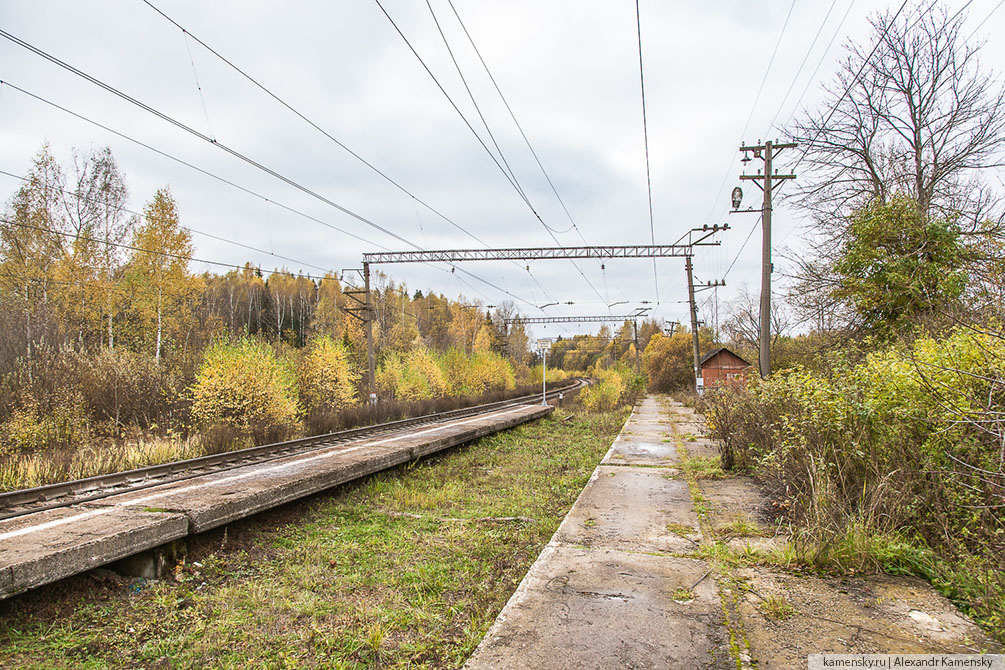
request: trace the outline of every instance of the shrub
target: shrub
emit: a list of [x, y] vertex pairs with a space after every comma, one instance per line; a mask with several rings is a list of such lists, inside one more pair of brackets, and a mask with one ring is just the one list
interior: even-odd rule
[[432, 354], [424, 349], [416, 349], [403, 356], [395, 351], [389, 354], [382, 363], [376, 379], [378, 388], [385, 397], [408, 401], [444, 397], [448, 394], [449, 386], [440, 368]]
[[580, 399], [585, 409], [590, 413], [608, 411], [618, 407], [626, 390], [626, 385], [622, 374], [611, 368], [610, 370], [599, 370], [595, 374], [598, 381], [580, 393]]
[[[918, 339], [910, 348], [891, 346], [872, 353], [856, 364], [840, 364], [825, 374], [798, 368], [763, 380], [753, 379], [748, 387], [723, 387], [707, 393], [704, 401], [713, 436], [722, 441], [722, 465], [748, 467], [769, 486], [778, 503], [832, 562], [847, 563], [850, 559], [840, 553], [867, 551], [879, 557], [873, 563], [933, 578], [908, 560], [885, 558], [872, 538], [898, 537], [897, 556], [911, 555], [901, 544], [931, 551], [948, 560], [983, 563], [987, 576], [1005, 568], [1005, 516], [1000, 513], [1005, 494], [1005, 471], [1001, 462], [1005, 430], [1001, 418], [1005, 404], [1005, 336], [961, 330], [941, 339]], [[1005, 604], [1005, 580], [987, 579], [981, 603], [971, 603], [983, 620], [994, 616], [992, 603]], [[967, 593], [973, 589], [956, 571], [943, 590]]]
[[153, 355], [133, 352], [121, 347], [113, 350], [103, 349], [94, 354], [76, 354], [73, 360], [79, 376], [79, 386], [88, 414], [99, 422], [104, 421], [114, 426], [116, 433], [128, 425], [147, 429], [157, 426], [186, 424], [189, 404], [183, 391], [188, 384], [179, 370], [158, 364]]
[[[681, 330], [668, 337], [660, 333], [653, 334], [643, 353], [642, 357], [648, 380], [649, 391], [663, 393], [690, 389], [694, 388], [694, 369], [692, 337], [689, 331]], [[706, 334], [699, 331], [700, 347], [703, 352], [711, 347], [711, 343]]]
[[0, 458], [16, 454], [29, 454], [45, 450], [76, 448], [85, 443], [88, 437], [87, 422], [82, 409], [81, 400], [77, 395], [61, 403], [55, 403], [51, 412], [43, 412], [31, 401], [14, 410], [0, 426]]
[[250, 435], [255, 441], [283, 439], [297, 429], [299, 413], [296, 376], [292, 368], [286, 361], [280, 360], [268, 345], [247, 338], [233, 343], [218, 343], [208, 349], [203, 363], [198, 372], [193, 390], [193, 417], [203, 428], [231, 429], [240, 434]]
[[357, 404], [358, 400], [356, 388], [360, 378], [351, 361], [351, 352], [341, 343], [327, 336], [313, 339], [302, 356], [299, 369], [300, 377], [300, 391], [304, 407], [308, 412], [337, 411]]
[[[576, 375], [576, 373], [570, 372], [560, 368], [554, 368], [549, 365], [547, 368], [547, 382], [550, 384], [565, 380]], [[528, 368], [528, 374], [523, 383], [530, 385], [536, 385], [540, 386], [542, 383], [543, 367], [540, 363]]]
[[516, 386], [513, 370], [508, 361], [500, 355], [490, 351], [482, 351], [474, 353], [468, 363], [467, 372], [468, 383], [473, 393], [479, 395], [490, 391], [511, 390]]

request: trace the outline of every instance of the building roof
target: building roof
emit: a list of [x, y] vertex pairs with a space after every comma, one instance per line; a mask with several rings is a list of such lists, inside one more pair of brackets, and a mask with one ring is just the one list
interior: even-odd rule
[[720, 347], [709, 352], [699, 360], [702, 367], [709, 360], [724, 352], [728, 353], [735, 357], [748, 366], [752, 365], [734, 352], [724, 347]]

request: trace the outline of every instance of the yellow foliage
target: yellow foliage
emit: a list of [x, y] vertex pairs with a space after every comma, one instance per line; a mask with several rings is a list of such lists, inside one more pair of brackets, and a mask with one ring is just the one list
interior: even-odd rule
[[393, 352], [386, 357], [376, 375], [377, 386], [382, 395], [408, 401], [443, 397], [448, 394], [449, 386], [440, 368], [432, 354], [424, 349], [416, 349], [404, 355]]
[[297, 402], [297, 381], [291, 366], [278, 358], [267, 344], [243, 338], [234, 344], [218, 343], [207, 350], [204, 361], [197, 375], [193, 391], [193, 417], [204, 427], [222, 424], [260, 434], [292, 429], [296, 426], [300, 412]]
[[618, 406], [627, 388], [626, 382], [621, 374], [615, 368], [605, 370], [598, 370], [595, 374], [597, 381], [587, 389], [581, 392], [580, 397], [584, 407], [589, 412], [599, 412], [612, 410]]
[[300, 365], [300, 389], [305, 408], [309, 411], [337, 411], [355, 405], [357, 401], [356, 387], [360, 377], [351, 362], [351, 354], [344, 345], [327, 336], [314, 338], [302, 357]]

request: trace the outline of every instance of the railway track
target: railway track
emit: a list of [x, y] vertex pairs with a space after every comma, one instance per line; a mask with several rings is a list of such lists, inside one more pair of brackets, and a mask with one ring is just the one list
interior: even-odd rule
[[[211, 455], [26, 489], [0, 493], [0, 521], [41, 511], [70, 506], [214, 473], [328, 448], [435, 423], [483, 414], [540, 400], [540, 393], [512, 399], [380, 424]], [[546, 396], [554, 400], [559, 394], [579, 389], [588, 382], [577, 378], [571, 383], [551, 389]]]

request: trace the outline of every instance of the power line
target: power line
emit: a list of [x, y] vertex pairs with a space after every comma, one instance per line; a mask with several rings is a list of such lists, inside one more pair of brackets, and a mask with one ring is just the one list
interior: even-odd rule
[[[416, 195], [394, 179], [371, 163], [293, 106], [229, 59], [201, 39], [194, 35], [178, 22], [147, 0], [142, 1], [183, 33], [186, 38], [190, 37], [204, 48], [295, 115], [406, 195], [463, 233], [486, 247], [491, 245]], [[528, 273], [536, 285], [547, 295], [549, 294], [528, 269]], [[481, 293], [472, 287], [475, 291]]]
[[[428, 65], [385, 8], [380, 0], [374, 0], [377, 5], [396, 31], [448, 101], [477, 140], [509, 182], [518, 192], [533, 214], [556, 244], [561, 245], [549, 226], [545, 222], [518, 185], [491, 151], [458, 106]], [[582, 277], [594, 292], [603, 300], [603, 297], [578, 265], [573, 261], [574, 266]]]
[[[578, 227], [538, 155], [527, 136], [483, 57], [474, 40], [460, 16], [452, 0], [447, 1], [461, 27], [505, 107], [541, 171], [564, 211], [570, 222], [573, 229], [579, 232]], [[566, 231], [554, 231], [558, 233], [568, 232], [568, 228]]]
[[[212, 139], [196, 130], [102, 82], [12, 35], [0, 28], [0, 35], [110, 92], [130, 102], [236, 157], [311, 196], [417, 249], [422, 249], [418, 245], [323, 196], [283, 175]], [[0, 84], [6, 84], [19, 91], [94, 124], [119, 136], [153, 150], [162, 155], [171, 157], [167, 154], [110, 129], [11, 84], [0, 79]], [[475, 279], [526, 304], [530, 302], [462, 268], [461, 271]], [[312, 219], [369, 244], [374, 243], [317, 219]], [[223, 179], [219, 179], [246, 192], [253, 192]], [[199, 168], [193, 168], [211, 176], [216, 176]], [[178, 159], [174, 159], [181, 163], [194, 167]], [[383, 245], [375, 245], [385, 249]]]
[[154, 115], [201, 140], [206, 142], [308, 195], [389, 236], [411, 246], [418, 248], [414, 243], [381, 225], [351, 210], [238, 151], [216, 140], [149, 105], [51, 55], [43, 50], [28, 43], [0, 28], [0, 36], [61, 67], [112, 94]]
[[806, 143], [804, 148], [792, 169], [793, 173], [807, 154], [810, 148], [830, 121], [840, 104], [848, 94], [853, 86], [857, 83], [859, 78], [867, 65], [882, 43], [893, 24], [900, 15], [907, 4], [909, 0], [904, 0], [893, 17], [889, 21], [867, 57], [863, 61], [855, 75], [848, 84], [839, 98], [830, 106], [830, 110], [826, 117], [810, 141]]
[[[430, 1], [426, 0], [427, 7], [443, 43], [473, 106], [492, 144], [522, 199], [530, 206], [530, 201], [503, 152], [489, 126], [473, 94], [461, 67], [445, 34]], [[533, 206], [530, 207], [534, 211]]]
[[830, 5], [815, 35], [800, 64], [794, 77], [780, 103], [769, 125], [769, 128], [774, 127], [776, 121], [791, 93], [817, 42], [828, 19], [836, 4], [837, 0], [832, 0]]
[[0, 80], [0, 91], [5, 86], [13, 89], [36, 100], [52, 107], [134, 144], [241, 191], [258, 198], [268, 203], [270, 202], [292, 213], [363, 242], [387, 249], [386, 247], [291, 207], [275, 201], [259, 193], [154, 147], [119, 131], [113, 129], [45, 98], [4, 80]]
[[[244, 269], [248, 266], [239, 264], [194, 257], [190, 255], [180, 254], [143, 248], [135, 245], [96, 238], [76, 232], [58, 230], [34, 225], [5, 218], [0, 218], [0, 222], [18, 227], [70, 238], [143, 253], [171, 258], [188, 262], [194, 262], [240, 270]], [[302, 273], [298, 273], [297, 276], [313, 279], [330, 279], [332, 278]], [[260, 267], [252, 266], [260, 272], [283, 273], [283, 270], [264, 270]], [[293, 272], [285, 271], [289, 274]]]
[[[473, 50], [483, 67], [487, 75], [530, 152], [570, 222], [571, 228], [575, 230], [584, 244], [589, 244], [574, 219], [537, 153], [524, 130], [482, 54], [456, 8], [452, 0], [447, 0], [459, 24], [469, 41]], [[569, 232], [569, 228], [562, 232], [544, 224], [550, 229], [559, 234]], [[617, 290], [624, 296], [623, 292], [616, 282], [612, 282]]]
[[[648, 203], [648, 208], [651, 237], [651, 244], [655, 245], [654, 223], [652, 197], [652, 189], [649, 152], [644, 73], [639, 0], [635, 0], [636, 14], [641, 95], [642, 119], [643, 123]], [[653, 258], [653, 270], [656, 304], [659, 305], [659, 286], [656, 259]]]
[[826, 57], [832, 47], [834, 42], [840, 33], [842, 27], [855, 3], [855, 0], [851, 0], [841, 20], [836, 28], [815, 67], [798, 99], [793, 107], [793, 109], [784, 125], [788, 125], [798, 109], [799, 105], [813, 83], [816, 79], [816, 76]]
[[1001, 0], [987, 15], [977, 26], [970, 34], [967, 39], [970, 40], [991, 17], [994, 14], [1005, 4], [1005, 0]]
[[[258, 88], [264, 92], [302, 120], [326, 137], [377, 174], [397, 188], [406, 195], [463, 233], [486, 247], [490, 246], [489, 244], [466, 228], [455, 221], [404, 187], [404, 186], [361, 156], [335, 137], [304, 114], [295, 108], [279, 96], [245, 71], [205, 42], [191, 33], [179, 23], [157, 7], [148, 0], [143, 0], [149, 7], [181, 31], [186, 37], [190, 37]], [[503, 291], [508, 295], [528, 304], [528, 302], [506, 291]], [[532, 279], [540, 286], [539, 282], [532, 275]], [[475, 278], [484, 281], [479, 277], [472, 275]], [[487, 284], [494, 288], [498, 288], [491, 284]], [[485, 128], [488, 130], [487, 123]], [[387, 248], [382, 246], [381, 248]]]
[[[268, 255], [287, 261], [325, 272], [331, 271], [326, 268], [261, 249], [250, 245], [186, 226], [178, 226], [182, 229], [192, 233], [204, 236], [249, 250]], [[24, 176], [2, 170], [0, 170], [0, 174], [24, 181], [29, 181], [29, 178]], [[64, 193], [83, 200], [86, 202], [97, 202], [65, 189], [58, 189]], [[118, 207], [122, 211], [137, 216], [143, 216], [140, 213], [125, 207]]]
[[161, 16], [242, 76], [277, 102], [338, 146], [375, 173], [394, 186], [403, 193], [469, 237], [488, 247], [489, 245], [464, 227], [407, 189], [400, 183], [378, 168], [286, 101], [274, 92], [205, 42], [191, 33], [184, 27], [155, 6], [148, 0], [141, 0]]
[[[746, 134], [761, 94], [772, 67], [794, 7], [796, 0], [792, 0], [784, 23], [776, 41], [773, 51], [751, 108], [741, 134], [740, 141], [742, 142]], [[711, 218], [723, 189], [732, 171], [733, 162], [736, 158], [734, 153], [730, 159], [722, 181], [718, 190], [713, 200], [712, 206], [707, 217]]]
[[748, 244], [754, 232], [761, 223], [761, 216], [759, 216], [757, 220], [751, 228], [751, 229], [737, 253], [722, 276], [723, 281], [729, 273]]

